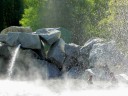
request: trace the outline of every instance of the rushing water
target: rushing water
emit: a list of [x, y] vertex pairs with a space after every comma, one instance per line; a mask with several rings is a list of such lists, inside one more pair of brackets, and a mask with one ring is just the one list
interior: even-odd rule
[[12, 57], [9, 64], [8, 73], [8, 77], [11, 78], [13, 70], [13, 69], [17, 55], [21, 45], [19, 44], [17, 48], [15, 49]]
[[128, 86], [125, 84], [120, 83], [115, 87], [110, 85], [109, 83], [103, 84], [100, 81], [99, 85], [98, 83], [94, 83], [94, 85], [86, 85], [88, 84], [84, 81], [80, 80], [73, 81], [67, 80], [68, 81], [61, 80], [57, 80], [39, 81], [40, 80], [34, 81], [28, 81], [30, 82], [24, 81], [9, 81], [3, 80], [5, 81], [0, 81], [0, 96], [128, 96], [127, 89], [128, 91]]

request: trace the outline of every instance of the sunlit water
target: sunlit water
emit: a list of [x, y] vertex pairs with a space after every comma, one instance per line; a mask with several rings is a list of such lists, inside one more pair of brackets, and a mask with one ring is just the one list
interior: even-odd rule
[[114, 86], [109, 83], [103, 83], [99, 82], [99, 83], [94, 82], [94, 85], [89, 85], [85, 82], [87, 81], [77, 80], [49, 80], [43, 81], [39, 80], [35, 81], [13, 81], [1, 80], [0, 83], [0, 96], [128, 96], [127, 89], [128, 91], [128, 86], [126, 84], [120, 83], [118, 85]]
[[9, 64], [8, 72], [8, 76], [10, 79], [13, 71], [13, 69], [17, 55], [21, 45], [19, 44], [17, 48], [15, 49], [12, 57]]

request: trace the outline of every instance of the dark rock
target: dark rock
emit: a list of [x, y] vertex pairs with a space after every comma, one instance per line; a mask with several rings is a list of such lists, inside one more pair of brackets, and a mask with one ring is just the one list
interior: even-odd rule
[[19, 42], [23, 48], [37, 49], [41, 49], [41, 42], [38, 35], [36, 35], [28, 33], [20, 33], [19, 37], [18, 41], [19, 39]]
[[0, 43], [0, 56], [2, 56], [4, 58], [9, 59], [11, 56], [11, 51], [10, 53], [9, 48], [6, 44]]
[[67, 72], [67, 76], [70, 78], [75, 78], [73, 79], [81, 78], [82, 75], [84, 71], [78, 66], [74, 67], [73, 67]]
[[61, 74], [60, 70], [55, 66], [55, 65], [43, 60], [44, 61], [40, 61], [42, 65], [41, 70], [41, 72], [42, 76], [48, 78], [48, 79], [53, 78], [58, 78]]
[[7, 37], [6, 42], [9, 46], [16, 46], [20, 44], [18, 39], [20, 34], [20, 32], [9, 32]]
[[[1, 43], [0, 44], [0, 74], [1, 74], [5, 75], [7, 73], [8, 65], [9, 62], [11, 57], [11, 53], [9, 49], [9, 46], [5, 45], [7, 44]], [[5, 74], [3, 74], [3, 73], [4, 73]]]
[[71, 57], [78, 58], [78, 57], [80, 53], [80, 46], [72, 43], [70, 44], [65, 44], [64, 50], [65, 48], [65, 53], [66, 55]]
[[7, 35], [5, 34], [0, 34], [0, 42], [6, 43]]
[[103, 42], [103, 40], [99, 38], [94, 38], [96, 39], [91, 39], [87, 41], [84, 45], [84, 46], [81, 47], [80, 52], [80, 56], [78, 58], [79, 66], [81, 66], [85, 67], [86, 68], [84, 69], [89, 68], [89, 55], [92, 48], [94, 44], [98, 43], [99, 42]]
[[63, 66], [63, 70], [62, 68], [63, 72], [67, 71], [72, 67], [76, 66], [77, 64], [77, 59], [73, 57], [67, 56], [64, 61]]
[[31, 78], [31, 76], [34, 77], [33, 75], [35, 75], [35, 76], [39, 74], [37, 74], [38, 72], [38, 68], [39, 64], [36, 62], [36, 58], [37, 60], [39, 58], [38, 54], [37, 54], [33, 51], [31, 49], [27, 49], [23, 50], [25, 49], [20, 49], [17, 55], [14, 66], [13, 71], [13, 76], [11, 77], [16, 78]]
[[42, 60], [46, 59], [46, 54], [44, 48], [44, 47], [45, 46], [41, 45], [41, 49], [32, 49], [34, 52], [38, 54], [40, 58], [38, 58]]
[[20, 46], [24, 48], [37, 49], [41, 49], [41, 42], [38, 35], [34, 35], [30, 33], [26, 33], [16, 32], [9, 32], [7, 38], [6, 43], [10, 46], [16, 46], [20, 44], [22, 45]]
[[65, 59], [65, 53], [64, 49], [65, 43], [63, 40], [64, 39], [59, 39], [56, 43], [52, 45], [48, 53], [48, 58], [52, 63], [57, 65], [59, 68], [63, 66], [63, 63]]
[[83, 55], [89, 56], [90, 51], [92, 48], [94, 44], [98, 43], [103, 42], [103, 40], [99, 38], [94, 38], [96, 39], [90, 39], [83, 45], [85, 46], [82, 46], [80, 50], [80, 54]]
[[44, 29], [39, 29], [34, 33], [32, 34], [38, 34], [40, 36], [41, 40], [45, 42], [50, 45], [51, 45], [57, 41], [60, 37], [61, 36], [61, 32], [58, 30], [55, 29], [57, 28], [42, 28]]

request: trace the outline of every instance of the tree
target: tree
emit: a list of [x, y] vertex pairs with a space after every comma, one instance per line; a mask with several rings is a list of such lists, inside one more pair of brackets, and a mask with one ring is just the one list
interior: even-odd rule
[[9, 26], [16, 25], [16, 26], [20, 25], [19, 22], [20, 18], [21, 19], [24, 8], [23, 5], [23, 0], [1, 0], [0, 7], [1, 12], [0, 13], [0, 30], [1, 30]]
[[77, 43], [78, 44], [82, 44], [89, 38], [93, 36], [100, 36], [100, 30], [98, 29], [98, 25], [101, 20], [106, 17], [106, 12], [108, 9], [108, 4], [109, 0], [36, 0], [25, 0], [27, 6], [25, 10], [25, 15], [24, 13], [22, 20], [19, 22], [24, 26], [30, 26], [35, 30], [42, 27], [63, 27], [73, 32], [73, 37], [71, 42]]
[[25, 4], [25, 8], [24, 12], [23, 17], [20, 21], [20, 23], [24, 26], [28, 26], [32, 27], [33, 30], [35, 30], [42, 27], [43, 25], [44, 27], [44, 21], [43, 23], [44, 17], [43, 19], [45, 12], [44, 8], [45, 10], [45, 5], [47, 0], [24, 0]]

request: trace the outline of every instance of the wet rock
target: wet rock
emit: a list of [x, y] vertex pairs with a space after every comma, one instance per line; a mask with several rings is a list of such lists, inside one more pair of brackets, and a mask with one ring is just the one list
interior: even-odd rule
[[60, 70], [55, 66], [55, 65], [43, 60], [44, 61], [40, 61], [42, 66], [41, 68], [41, 72], [43, 79], [44, 77], [49, 79], [52, 78], [58, 78], [61, 74]]
[[[9, 62], [11, 57], [11, 53], [9, 49], [9, 46], [5, 45], [7, 44], [1, 43], [0, 44], [0, 74], [1, 74], [5, 75], [7, 73], [8, 65]], [[3, 74], [3, 73], [4, 73], [5, 74]]]
[[103, 66], [101, 67], [96, 67], [91, 69], [94, 74], [95, 72], [94, 78], [95, 80], [99, 80], [106, 81], [110, 80], [110, 74], [111, 72], [109, 68], [107, 67], [109, 66]]
[[4, 76], [5, 76], [7, 72], [8, 67], [9, 59], [3, 58], [5, 57], [0, 56], [0, 78], [2, 74]]
[[45, 42], [50, 45], [51, 45], [57, 41], [60, 37], [61, 36], [61, 32], [55, 28], [42, 28], [44, 29], [39, 29], [33, 34], [38, 34], [40, 36], [41, 40]]
[[19, 39], [19, 42], [23, 48], [27, 48], [36, 49], [41, 49], [41, 42], [38, 35], [34, 35], [29, 33], [20, 33], [19, 37], [18, 41]]
[[0, 42], [6, 43], [7, 35], [8, 34], [0, 34]]
[[8, 27], [2, 30], [1, 33], [2, 34], [7, 34], [9, 32], [32, 32], [32, 29], [30, 27], [26, 27], [16, 26], [12, 26]]
[[66, 57], [63, 64], [63, 70], [64, 72], [68, 71], [71, 67], [73, 67], [77, 65], [77, 59], [73, 57], [67, 56]]
[[6, 41], [9, 46], [16, 46], [20, 44], [22, 45], [20, 46], [24, 48], [37, 49], [41, 49], [41, 42], [38, 35], [34, 35], [30, 33], [26, 33], [16, 32], [9, 32], [7, 38], [7, 40]]
[[10, 53], [8, 45], [4, 44], [5, 43], [0, 43], [0, 56], [2, 56], [4, 58], [9, 59], [11, 56], [11, 51]]
[[70, 78], [75, 78], [73, 79], [81, 78], [82, 75], [84, 71], [78, 66], [74, 67], [73, 67], [67, 72], [67, 76]]
[[91, 75], [94, 80], [95, 78], [95, 73], [90, 69], [86, 69], [82, 75], [82, 79], [86, 80], [90, 80], [89, 79]]
[[46, 54], [44, 48], [44, 47], [41, 43], [41, 49], [32, 49], [34, 52], [38, 54], [41, 60], [47, 59], [46, 58]]
[[[35, 59], [38, 59], [39, 58], [38, 54], [37, 54], [33, 51], [30, 49], [21, 49], [21, 47], [17, 55], [14, 66], [13, 71], [13, 76], [11, 77], [16, 78], [27, 78], [31, 77], [34, 73], [34, 71], [37, 76], [36, 72], [37, 73], [36, 71], [38, 70], [38, 65], [35, 61]], [[32, 72], [33, 70], [33, 74], [31, 74]], [[32, 71], [30, 70], [33, 69]], [[12, 50], [14, 50], [13, 48]]]
[[93, 45], [97, 43], [103, 42], [103, 40], [99, 38], [94, 38], [96, 39], [90, 39], [84, 44], [85, 45], [81, 47], [80, 52], [81, 55], [86, 55], [88, 58], [91, 48], [92, 50]]
[[78, 57], [80, 53], [80, 46], [73, 43], [69, 44], [65, 44], [64, 50], [65, 48], [65, 53], [66, 55], [71, 57], [78, 58]]
[[90, 53], [89, 59], [90, 63], [90, 66], [97, 67], [97, 66], [101, 66], [108, 65], [108, 66], [112, 72], [118, 69], [116, 68], [119, 66], [121, 67], [124, 62], [124, 57], [125, 57], [117, 48], [114, 42], [115, 41], [109, 41], [111, 42], [100, 43], [94, 44], [94, 45]]
[[48, 53], [48, 59], [54, 64], [56, 64], [60, 69], [63, 65], [63, 63], [65, 59], [65, 53], [64, 49], [65, 43], [63, 40], [64, 39], [59, 39], [57, 42], [52, 45]]
[[84, 45], [84, 46], [81, 47], [80, 52], [80, 56], [78, 58], [79, 65], [85, 67], [85, 68], [89, 68], [89, 55], [92, 48], [94, 44], [98, 43], [99, 42], [103, 42], [103, 40], [99, 38], [94, 38], [96, 39], [91, 39], [87, 41]]
[[20, 34], [20, 32], [9, 32], [7, 37], [6, 42], [9, 46], [16, 46], [20, 44], [18, 39]]

